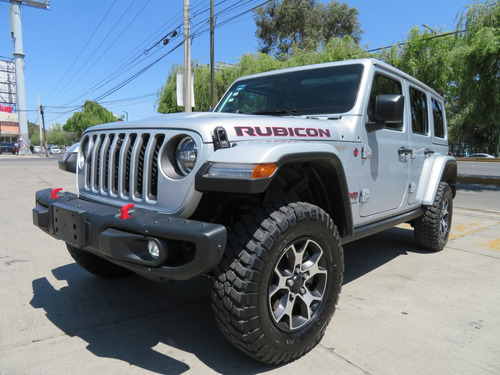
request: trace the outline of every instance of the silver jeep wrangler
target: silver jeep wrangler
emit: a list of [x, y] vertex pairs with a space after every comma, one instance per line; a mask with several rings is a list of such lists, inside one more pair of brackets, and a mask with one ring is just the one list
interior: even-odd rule
[[78, 147], [61, 161], [60, 168], [76, 173], [78, 194], [49, 189], [37, 192], [33, 218], [34, 224], [52, 236], [65, 242], [70, 253], [77, 263], [90, 272], [103, 277], [119, 276], [132, 272], [157, 281], [182, 280], [205, 274], [213, 279], [212, 303], [218, 325], [228, 340], [242, 351], [262, 362], [276, 364], [290, 361], [309, 351], [320, 341], [333, 314], [342, 286], [344, 267], [343, 244], [406, 222], [413, 226], [417, 245], [429, 251], [441, 251], [447, 243], [452, 219], [453, 198], [456, 192], [457, 168], [455, 159], [447, 155], [447, 127], [443, 99], [439, 94], [412, 77], [382, 62], [370, 58], [287, 69], [243, 77], [235, 81], [212, 112], [161, 115], [136, 122], [120, 122], [92, 127], [85, 132]]

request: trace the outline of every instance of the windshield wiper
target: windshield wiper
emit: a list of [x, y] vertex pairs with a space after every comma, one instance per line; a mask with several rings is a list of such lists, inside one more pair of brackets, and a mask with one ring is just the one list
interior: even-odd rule
[[258, 111], [253, 113], [253, 114], [258, 115], [278, 115], [287, 114], [293, 116], [300, 116], [297, 114], [297, 110], [295, 109], [290, 110], [282, 108], [277, 108], [272, 110]]

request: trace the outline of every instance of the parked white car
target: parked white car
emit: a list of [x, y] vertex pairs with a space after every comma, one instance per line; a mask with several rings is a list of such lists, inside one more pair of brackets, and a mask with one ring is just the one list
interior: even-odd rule
[[473, 153], [475, 154], [471, 154], [467, 157], [472, 158], [495, 158], [495, 156], [483, 153]]
[[60, 154], [61, 152], [61, 148], [60, 150], [59, 146], [52, 146], [50, 149], [50, 153], [53, 154]]

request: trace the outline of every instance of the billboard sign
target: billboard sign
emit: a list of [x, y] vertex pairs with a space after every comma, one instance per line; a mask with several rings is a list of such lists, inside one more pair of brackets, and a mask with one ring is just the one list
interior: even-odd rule
[[6, 60], [0, 60], [0, 103], [11, 105], [16, 105], [16, 88], [15, 67], [14, 62]]
[[12, 113], [12, 107], [10, 106], [5, 106], [0, 104], [0, 112], [3, 112]]

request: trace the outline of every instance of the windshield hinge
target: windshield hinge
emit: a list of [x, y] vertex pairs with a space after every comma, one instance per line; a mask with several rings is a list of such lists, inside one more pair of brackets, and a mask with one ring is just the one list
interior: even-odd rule
[[365, 160], [370, 159], [372, 156], [372, 150], [369, 146], [365, 144], [362, 149], [361, 156], [362, 159]]
[[230, 146], [230, 142], [229, 142], [226, 130], [222, 127], [216, 127], [214, 131], [214, 137], [213, 135], [214, 145], [214, 150], [229, 148]]

